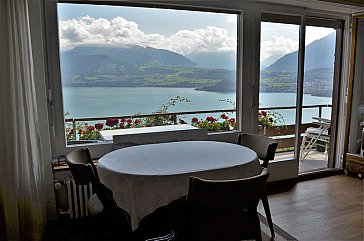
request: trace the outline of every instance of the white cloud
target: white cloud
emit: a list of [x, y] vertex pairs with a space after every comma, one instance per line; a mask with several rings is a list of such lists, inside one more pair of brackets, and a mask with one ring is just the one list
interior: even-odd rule
[[229, 36], [227, 31], [222, 28], [212, 26], [208, 26], [202, 30], [202, 28], [191, 30], [180, 30], [169, 37], [159, 33], [147, 34], [140, 30], [138, 24], [121, 17], [117, 17], [110, 20], [102, 18], [95, 19], [89, 16], [85, 16], [65, 21], [60, 21], [59, 25], [61, 50], [65, 51], [81, 45], [88, 46], [98, 46], [102, 45], [113, 46], [119, 46], [129, 44], [134, 44], [142, 46], [147, 46], [169, 50], [183, 54], [188, 54], [195, 51], [228, 51], [236, 49], [236, 38]]
[[307, 45], [311, 43], [316, 40], [320, 39], [326, 36], [335, 31], [335, 30], [331, 28], [319, 27], [307, 26], [306, 31], [306, 37], [305, 44]]
[[278, 55], [284, 55], [291, 52], [299, 50], [298, 49], [298, 40], [295, 40], [281, 36], [277, 36], [273, 35], [274, 36], [271, 36], [270, 40], [264, 41], [261, 43], [261, 61], [263, 61], [267, 58], [271, 56]]

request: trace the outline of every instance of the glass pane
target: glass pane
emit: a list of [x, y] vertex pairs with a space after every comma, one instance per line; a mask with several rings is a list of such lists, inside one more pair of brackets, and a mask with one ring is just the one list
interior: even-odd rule
[[[235, 126], [237, 33], [237, 14], [135, 7], [59, 3], [58, 7], [62, 81], [67, 140], [80, 139], [87, 140], [101, 139], [96, 130], [187, 123], [199, 127], [204, 125], [214, 130], [231, 129]], [[140, 114], [169, 113], [172, 112], [193, 112], [193, 114], [172, 114], [161, 116], [130, 118], [126, 116]], [[71, 118], [77, 118], [76, 122], [73, 126]], [[223, 112], [212, 113], [215, 110], [227, 110]], [[211, 111], [211, 113], [198, 113], [200, 111]]]
[[260, 76], [259, 115], [260, 133], [277, 139], [279, 143], [277, 153], [275, 159], [286, 159], [294, 157], [294, 133], [296, 110], [297, 71], [299, 40], [299, 26], [292, 24], [275, 23], [267, 22], [261, 22], [261, 54], [260, 58], [261, 68]]
[[[304, 127], [316, 128], [307, 130], [303, 141], [307, 141], [304, 147], [301, 151], [300, 172], [303, 172], [317, 169], [327, 167], [328, 150], [329, 142], [329, 130], [331, 119], [332, 97], [333, 90], [334, 70], [335, 57], [336, 35], [335, 29], [330, 28], [307, 26], [306, 31], [305, 63], [304, 82], [303, 110], [302, 111], [302, 123]], [[312, 134], [311, 131], [319, 131], [318, 134]], [[311, 144], [307, 143], [311, 140]]]

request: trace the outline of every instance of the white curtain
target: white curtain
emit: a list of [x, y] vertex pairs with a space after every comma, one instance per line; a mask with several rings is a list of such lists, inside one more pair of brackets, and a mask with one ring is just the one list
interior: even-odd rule
[[40, 240], [46, 220], [45, 214], [44, 173], [41, 150], [35, 87], [28, 9], [28, 0], [1, 0], [0, 7], [0, 74], [0, 107], [0, 139], [0, 224], [1, 228], [0, 240], [17, 240], [21, 241], [32, 240]]

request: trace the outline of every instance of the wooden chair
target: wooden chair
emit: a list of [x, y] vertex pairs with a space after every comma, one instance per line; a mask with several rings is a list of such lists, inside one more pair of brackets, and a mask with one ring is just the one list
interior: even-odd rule
[[130, 215], [124, 210], [118, 207], [113, 197], [113, 192], [101, 183], [95, 166], [92, 161], [88, 148], [83, 148], [72, 151], [66, 157], [66, 162], [70, 169], [75, 182], [78, 185], [87, 185], [92, 184], [93, 191], [95, 192], [88, 201], [87, 205], [88, 215], [95, 221], [95, 225], [89, 229], [89, 232], [94, 232], [97, 237], [103, 240], [132, 240], [132, 232], [130, 220]]
[[[262, 162], [261, 166], [264, 168], [268, 168], [269, 161], [274, 160], [275, 154], [278, 144], [276, 141], [266, 136], [246, 133], [239, 134], [237, 144], [248, 147], [253, 150], [257, 153], [258, 157]], [[275, 236], [271, 214], [266, 192], [261, 198], [262, 202], [266, 215], [270, 230], [272, 238], [276, 237]]]
[[190, 177], [188, 197], [188, 213], [186, 233], [187, 238], [184, 240], [197, 241], [217, 241], [228, 240], [226, 241], [249, 239], [262, 240], [261, 233], [260, 223], [257, 211], [257, 206], [259, 201], [265, 193], [266, 183], [269, 175], [268, 168], [262, 168], [261, 174], [248, 178], [233, 180], [206, 180], [195, 177]]
[[244, 133], [240, 133], [242, 134], [239, 134], [237, 144], [248, 147], [249, 148], [253, 150], [257, 153], [259, 159], [263, 161], [262, 165], [260, 166], [264, 167], [268, 167], [269, 161], [274, 160], [275, 154], [278, 144], [278, 142], [266, 136], [253, 134]]

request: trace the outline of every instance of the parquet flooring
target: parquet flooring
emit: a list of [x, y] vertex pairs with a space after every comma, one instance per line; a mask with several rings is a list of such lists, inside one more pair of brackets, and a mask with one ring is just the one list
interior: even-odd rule
[[[363, 185], [363, 180], [357, 178], [344, 175], [333, 176], [306, 181], [300, 182], [294, 185], [290, 190], [270, 195], [269, 198], [273, 222], [300, 241], [319, 241], [323, 240], [336, 241], [364, 241], [363, 206], [363, 194], [364, 190]], [[260, 213], [265, 214], [260, 204], [259, 209]]]

